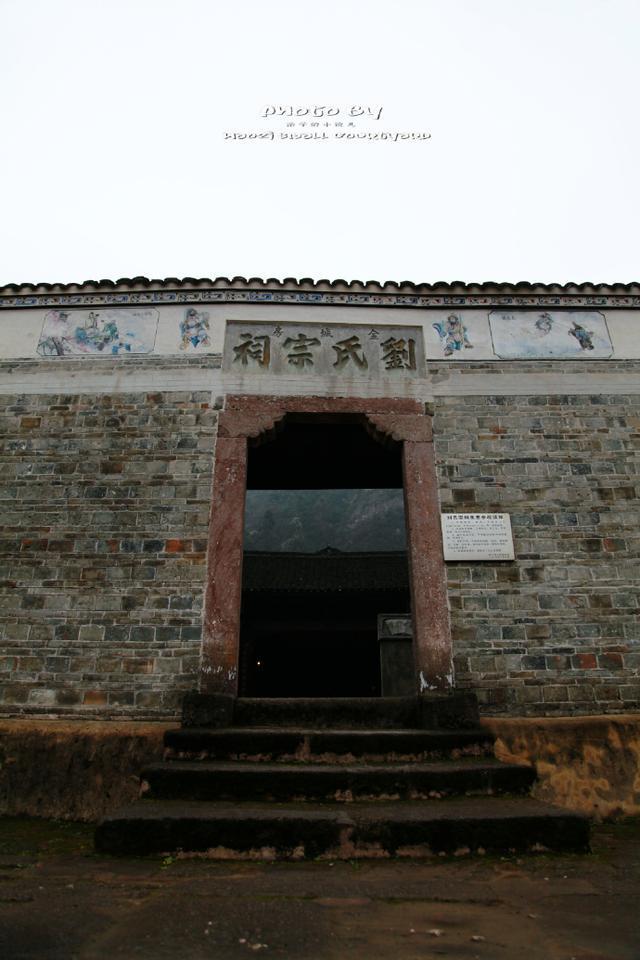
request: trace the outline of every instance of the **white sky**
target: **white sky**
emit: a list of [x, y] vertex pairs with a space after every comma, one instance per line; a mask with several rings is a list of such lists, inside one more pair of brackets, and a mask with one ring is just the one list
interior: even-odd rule
[[[287, 0], [0, 0], [1, 207], [0, 282], [71, 281], [132, 276], [259, 276], [431, 281], [638, 281], [640, 132], [640, 2], [625, 0]], [[425, 142], [223, 141], [224, 131], [288, 130], [259, 115], [268, 104], [383, 105], [383, 118], [357, 129], [432, 133]]]

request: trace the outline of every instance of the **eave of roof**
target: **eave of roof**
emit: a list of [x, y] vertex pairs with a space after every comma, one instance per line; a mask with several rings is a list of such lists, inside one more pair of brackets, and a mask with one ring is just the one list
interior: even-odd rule
[[527, 294], [588, 295], [640, 295], [640, 282], [622, 283], [567, 283], [563, 284], [522, 281], [514, 283], [502, 282], [465, 283], [461, 281], [426, 283], [415, 283], [411, 281], [353, 281], [303, 278], [246, 278], [242, 277], [194, 278], [190, 277], [178, 278], [150, 279], [142, 276], [115, 280], [105, 279], [66, 283], [11, 283], [0, 287], [0, 296], [31, 294], [110, 292], [185, 290], [211, 289], [226, 290], [342, 292], [347, 293], [371, 293], [387, 295], [428, 294], [449, 296], [479, 294], [506, 294], [523, 295]]

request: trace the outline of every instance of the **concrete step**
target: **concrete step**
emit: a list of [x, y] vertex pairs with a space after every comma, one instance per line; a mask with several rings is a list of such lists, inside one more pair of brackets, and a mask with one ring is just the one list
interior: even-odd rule
[[317, 730], [294, 727], [267, 728], [266, 727], [225, 729], [185, 728], [167, 731], [165, 735], [165, 759], [220, 759], [328, 763], [347, 763], [355, 759], [371, 762], [393, 761], [398, 762], [425, 761], [430, 759], [493, 755], [493, 736], [483, 729], [456, 730]]
[[150, 798], [166, 799], [219, 800], [240, 799], [350, 801], [357, 798], [436, 798], [458, 794], [524, 793], [528, 791], [535, 779], [535, 772], [532, 768], [499, 762], [486, 757], [480, 760], [462, 760], [436, 763], [338, 764], [296, 764], [231, 761], [171, 761], [148, 766], [142, 773], [143, 787]]
[[438, 854], [528, 852], [541, 850], [587, 852], [589, 848], [589, 824], [584, 817], [524, 798], [488, 797], [422, 802], [328, 805], [140, 801], [103, 820], [96, 830], [96, 847], [100, 852], [119, 855], [173, 854], [179, 851], [203, 854], [211, 858], [290, 859], [314, 858], [349, 859], [364, 857], [422, 857]]
[[311, 728], [426, 729], [477, 728], [479, 720], [477, 700], [473, 693], [456, 692], [449, 694], [432, 694], [419, 697], [325, 698], [295, 699], [235, 698], [189, 692], [184, 698], [182, 721], [184, 727], [254, 727], [295, 726]]

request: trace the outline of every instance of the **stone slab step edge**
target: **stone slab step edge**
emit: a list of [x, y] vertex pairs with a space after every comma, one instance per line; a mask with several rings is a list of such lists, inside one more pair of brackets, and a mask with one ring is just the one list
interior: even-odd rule
[[454, 730], [324, 730], [293, 728], [258, 728], [222, 729], [200, 728], [184, 728], [166, 731], [164, 738], [166, 757], [207, 757], [212, 759], [237, 758], [247, 759], [254, 757], [266, 760], [284, 758], [302, 761], [326, 758], [328, 762], [341, 762], [341, 756], [416, 759], [455, 755], [493, 755], [494, 737], [484, 729]]
[[172, 803], [143, 800], [104, 819], [96, 830], [96, 847], [99, 852], [121, 855], [172, 854], [177, 851], [208, 853], [212, 858], [295, 859], [322, 857], [332, 859], [390, 856], [422, 857], [437, 854], [528, 852], [544, 851], [589, 852], [589, 826], [587, 818], [524, 798], [475, 798], [434, 803], [421, 803], [321, 806], [312, 805]]
[[327, 728], [364, 727], [369, 729], [402, 728], [407, 727], [424, 729], [477, 727], [479, 719], [477, 699], [473, 693], [463, 691], [450, 694], [392, 698], [298, 698], [294, 699], [246, 698], [233, 698], [222, 695], [187, 693], [183, 699], [182, 722], [184, 727], [272, 726], [277, 725], [322, 727]]
[[148, 797], [180, 800], [259, 799], [287, 800], [296, 798], [347, 801], [359, 797], [385, 797], [411, 798], [418, 796], [439, 798], [443, 796], [470, 793], [527, 793], [535, 780], [535, 771], [530, 767], [502, 763], [492, 758], [425, 763], [349, 764], [294, 764], [238, 761], [194, 761], [172, 760], [147, 766], [140, 777]]

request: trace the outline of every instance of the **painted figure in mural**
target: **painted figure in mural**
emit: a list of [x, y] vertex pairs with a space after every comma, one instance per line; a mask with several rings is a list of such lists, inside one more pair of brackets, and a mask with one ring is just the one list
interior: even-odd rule
[[129, 349], [126, 343], [121, 342], [117, 325], [112, 319], [104, 320], [96, 311], [90, 311], [86, 320], [75, 328], [74, 337], [77, 343], [84, 344], [90, 349], [94, 349], [100, 352], [104, 351], [105, 347], [110, 347], [112, 353], [117, 353], [121, 347]]
[[459, 315], [452, 314], [447, 317], [446, 323], [435, 323], [432, 325], [444, 346], [444, 356], [447, 357], [463, 349], [470, 349], [474, 347], [469, 340], [467, 330]]
[[539, 315], [535, 322], [535, 327], [542, 337], [544, 336], [552, 330], [553, 324], [553, 320], [549, 313], [546, 312]]
[[209, 314], [202, 311], [198, 311], [194, 308], [188, 308], [185, 312], [184, 318], [180, 324], [180, 328], [181, 340], [180, 349], [185, 350], [190, 347], [194, 348], [210, 345], [209, 331]]
[[38, 345], [37, 350], [38, 354], [43, 357], [54, 356], [63, 356], [65, 353], [65, 346], [67, 342], [68, 325], [69, 314], [64, 311], [52, 310], [47, 317], [47, 331], [49, 335], [41, 339]]
[[578, 342], [582, 350], [593, 350], [594, 346], [592, 340], [594, 334], [593, 331], [588, 331], [574, 320], [572, 330], [569, 330], [569, 335], [573, 336]]
[[116, 355], [122, 350], [131, 352], [131, 345], [124, 340], [121, 336], [116, 322], [111, 318], [104, 319], [98, 312], [90, 311], [86, 320], [75, 328], [74, 337], [77, 344], [84, 346], [90, 351], [102, 352], [107, 348], [110, 353]]

